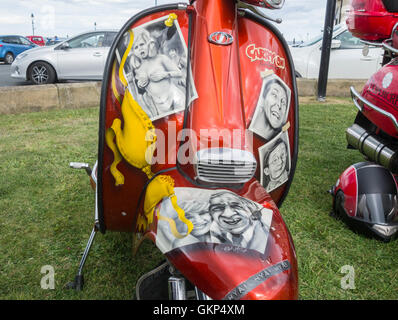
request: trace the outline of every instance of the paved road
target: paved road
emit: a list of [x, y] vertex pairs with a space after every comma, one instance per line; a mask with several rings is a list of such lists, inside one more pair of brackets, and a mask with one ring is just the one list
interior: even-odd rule
[[31, 83], [26, 81], [13, 78], [10, 75], [10, 65], [2, 64], [0, 64], [0, 87], [9, 86], [13, 86], [28, 85]]
[[[11, 66], [0, 62], [0, 87], [13, 86], [17, 86], [34, 85], [29, 81], [27, 81], [19, 79], [13, 78], [10, 76], [10, 72]], [[63, 81], [60, 81], [60, 83], [72, 83], [81, 82], [85, 82], [87, 81], [71, 80], [67, 80]]]

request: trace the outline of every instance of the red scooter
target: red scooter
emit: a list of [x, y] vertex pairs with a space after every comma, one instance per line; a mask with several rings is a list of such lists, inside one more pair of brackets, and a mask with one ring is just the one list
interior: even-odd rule
[[351, 227], [364, 233], [385, 241], [389, 241], [398, 235], [398, 188], [395, 175], [398, 174], [398, 31], [398, 5], [396, 1], [384, 0], [351, 0], [351, 8], [347, 21], [349, 31], [368, 45], [382, 46], [384, 50], [383, 67], [368, 80], [361, 93], [351, 87], [352, 98], [358, 113], [353, 125], [346, 130], [348, 146], [358, 150], [366, 157], [369, 162], [355, 164], [343, 172], [338, 181], [331, 191], [335, 197], [333, 206], [335, 215], [343, 218]]
[[145, 238], [153, 241], [165, 257], [165, 262], [139, 279], [136, 286], [136, 299], [226, 299], [298, 299], [298, 276], [296, 254], [291, 236], [278, 209], [287, 195], [295, 172], [298, 150], [298, 96], [293, 64], [287, 43], [271, 21], [276, 21], [257, 11], [256, 6], [271, 9], [281, 9], [284, 0], [245, 1], [225, 0], [196, 0], [186, 4], [168, 4], [145, 10], [132, 17], [119, 32], [111, 48], [106, 65], [101, 97], [98, 160], [92, 171], [87, 164], [71, 163], [71, 167], [87, 169], [96, 192], [95, 224], [76, 277], [70, 287], [81, 289], [83, 285], [83, 266], [96, 233], [109, 231], [134, 232], [136, 250]]

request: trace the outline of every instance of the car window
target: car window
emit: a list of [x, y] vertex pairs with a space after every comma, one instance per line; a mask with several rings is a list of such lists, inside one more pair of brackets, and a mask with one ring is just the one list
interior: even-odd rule
[[20, 37], [13, 37], [12, 40], [14, 44], [18, 44], [21, 45], [22, 44], [22, 40], [21, 42]]
[[88, 34], [85, 34], [77, 37], [68, 41], [70, 48], [84, 48], [101, 47], [103, 46], [105, 35], [104, 33], [92, 33]]
[[[303, 42], [298, 45], [300, 47], [305, 47], [310, 46], [318, 42], [323, 39], [323, 33], [320, 34], [314, 37], [307, 41]], [[336, 25], [333, 30], [333, 32], [334, 32], [338, 31], [341, 27], [341, 25]]]
[[117, 32], [107, 32], [106, 35], [105, 40], [103, 46], [106, 47], [110, 47], [112, 45], [113, 41], [115, 38], [117, 34]]
[[16, 44], [17, 42], [15, 38], [16, 37], [9, 36], [8, 37], [4, 37], [3, 40], [4, 43], [12, 44]]
[[15, 44], [21, 44], [21, 42], [20, 42], [18, 37], [14, 36], [12, 37], [10, 37], [10, 43]]
[[19, 41], [20, 44], [25, 45], [31, 45], [32, 43], [30, 41], [23, 37], [18, 37]]
[[334, 38], [334, 39], [342, 41], [341, 42], [341, 44], [340, 49], [362, 49], [364, 45], [360, 40], [360, 39], [355, 37], [348, 31], [344, 31], [344, 32]]
[[301, 47], [305, 47], [310, 46], [316, 43], [322, 39], [323, 38], [323, 34], [319, 35], [307, 41], [300, 44], [298, 45]]

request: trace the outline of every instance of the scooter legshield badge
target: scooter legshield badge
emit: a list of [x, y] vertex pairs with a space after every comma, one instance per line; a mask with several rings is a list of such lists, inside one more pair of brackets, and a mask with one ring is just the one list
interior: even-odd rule
[[221, 45], [228, 45], [232, 44], [233, 40], [233, 36], [226, 32], [219, 31], [211, 33], [208, 37], [208, 41], [211, 43]]

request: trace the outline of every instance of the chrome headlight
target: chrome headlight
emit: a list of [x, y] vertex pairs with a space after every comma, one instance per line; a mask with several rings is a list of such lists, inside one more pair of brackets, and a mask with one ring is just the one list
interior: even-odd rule
[[262, 3], [264, 7], [271, 9], [281, 9], [283, 7], [285, 0], [264, 0]]

